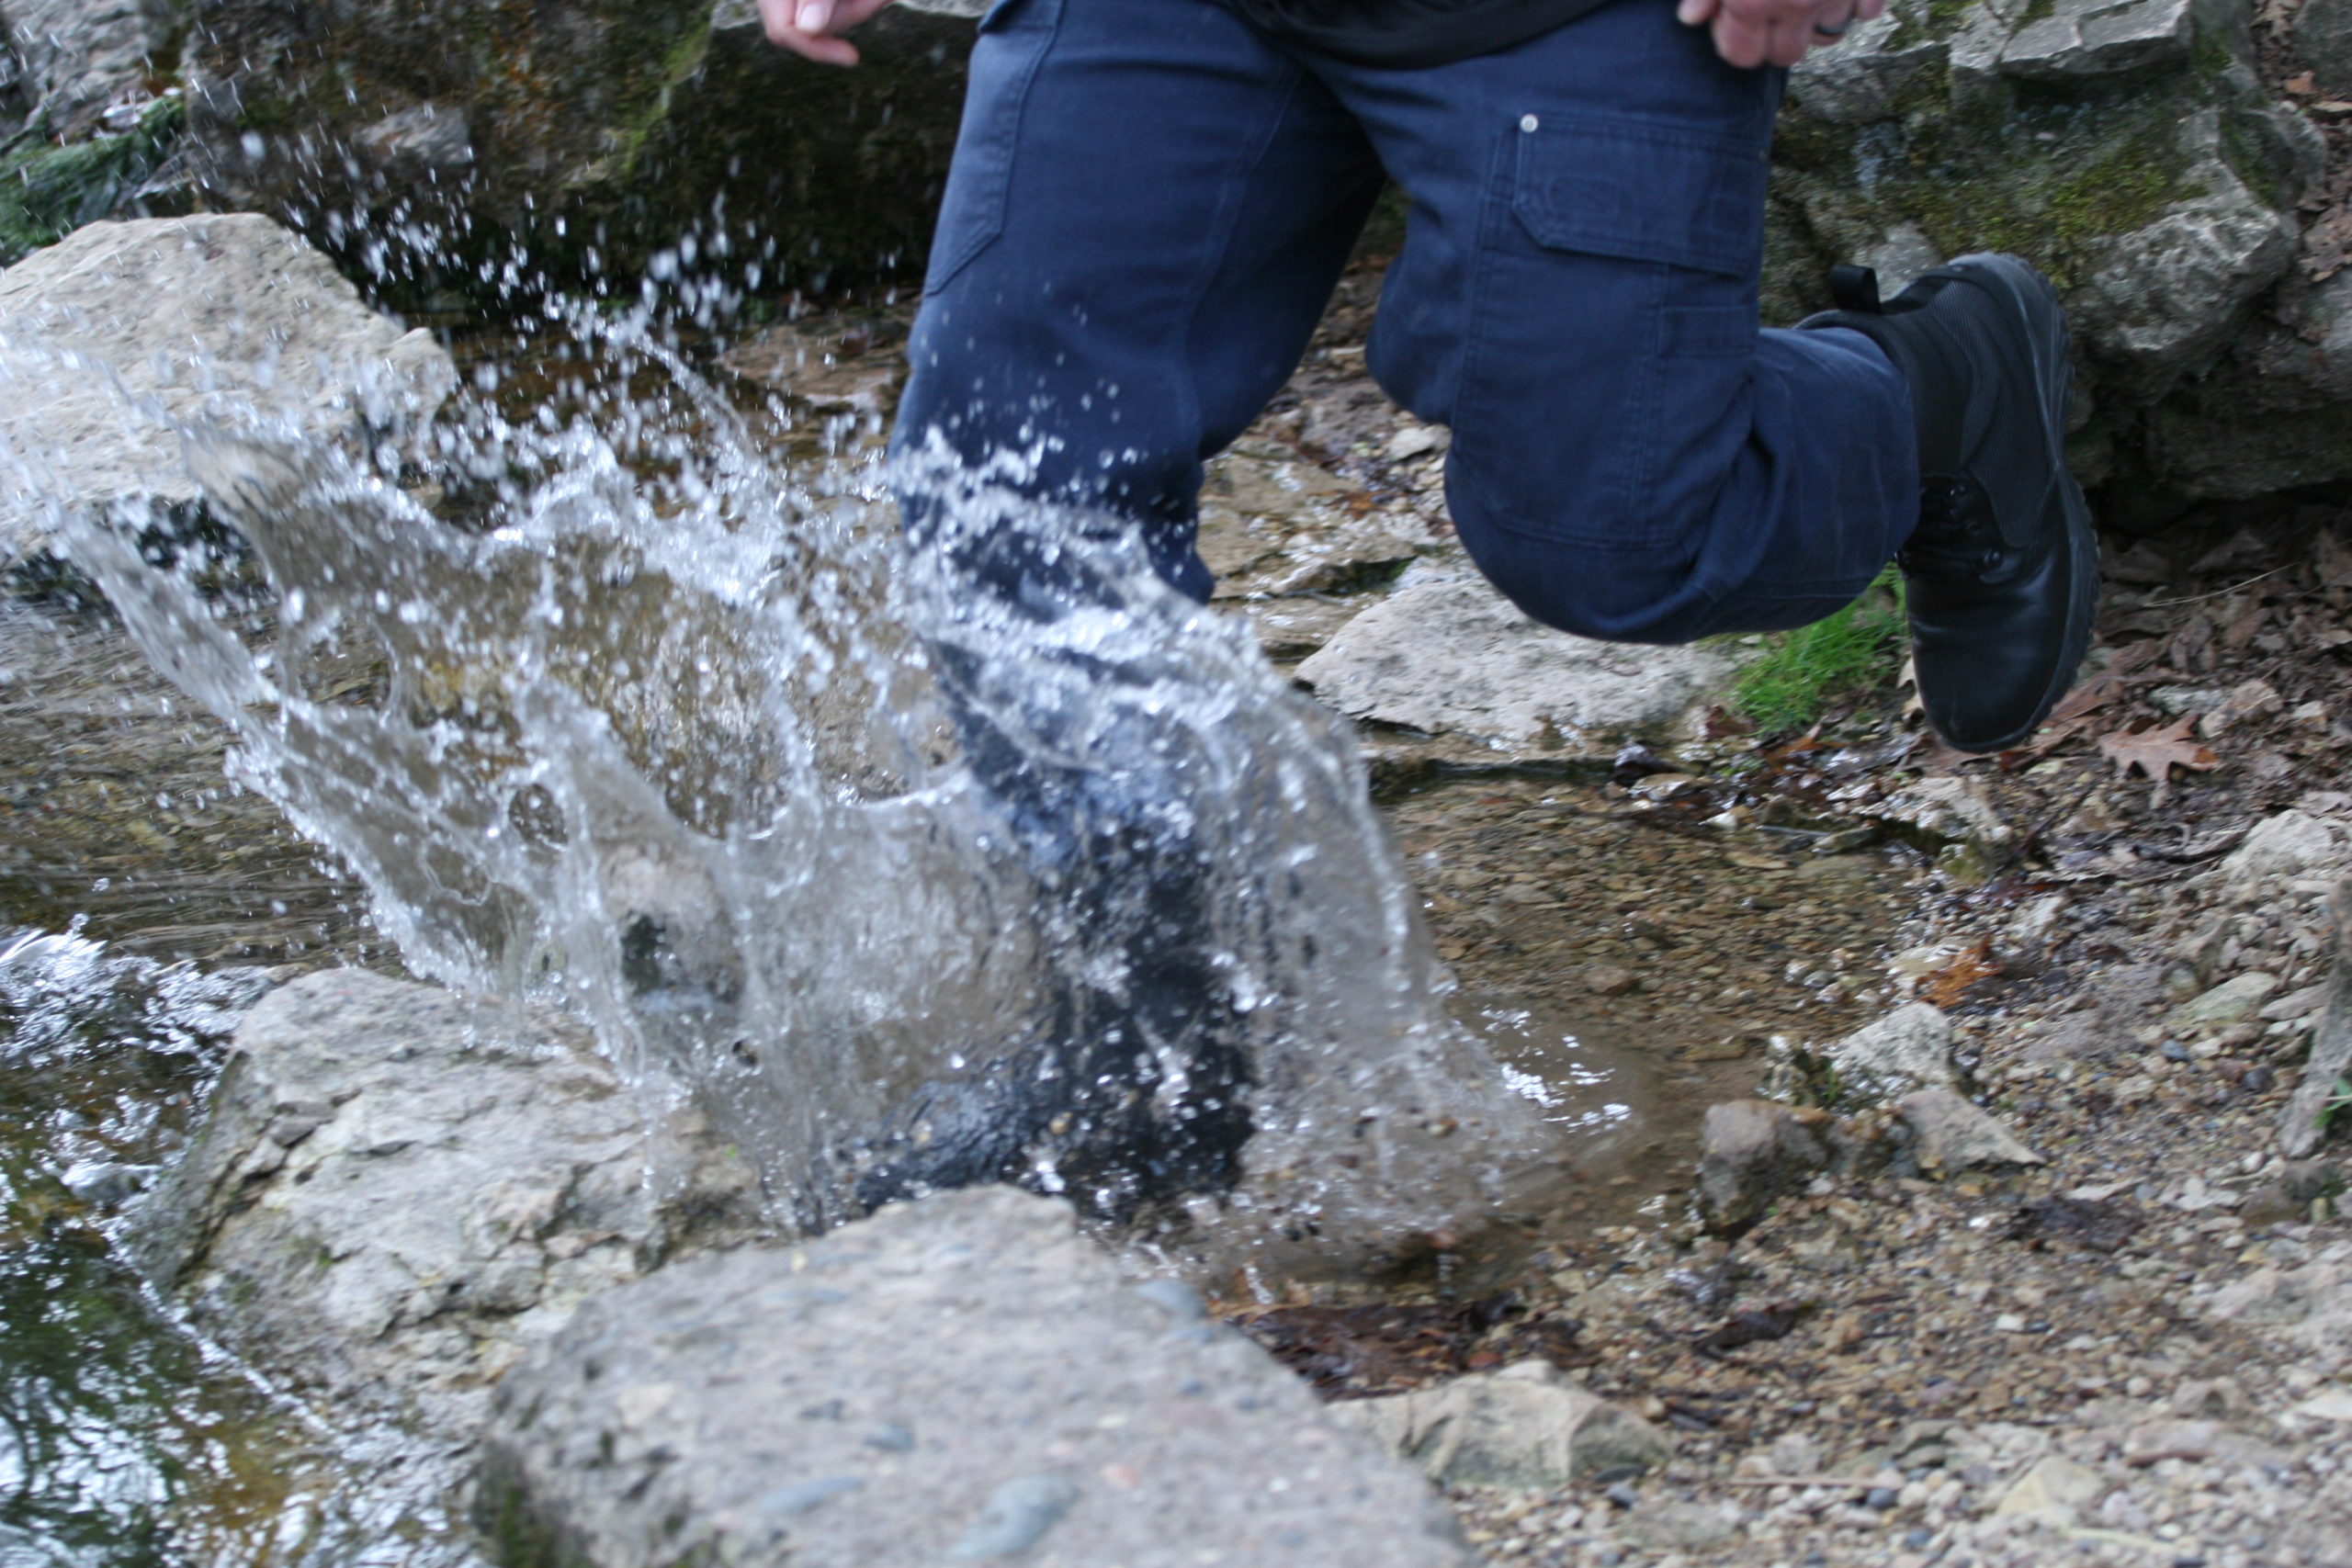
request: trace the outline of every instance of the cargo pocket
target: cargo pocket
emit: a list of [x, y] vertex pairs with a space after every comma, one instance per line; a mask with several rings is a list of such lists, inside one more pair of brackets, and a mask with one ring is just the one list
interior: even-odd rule
[[982, 17], [968, 65], [967, 96], [956, 143], [924, 279], [925, 295], [937, 293], [1002, 233], [1018, 141], [1029, 89], [1055, 36], [1063, 0], [998, 0]]
[[1566, 114], [1528, 117], [1498, 149], [1485, 213], [1456, 409], [1453, 487], [1482, 513], [1479, 522], [1519, 536], [1648, 549], [1684, 536], [1705, 513], [1747, 428], [1746, 395], [1758, 338], [1757, 297], [1767, 172], [1765, 147], [1751, 140], [1669, 124]]

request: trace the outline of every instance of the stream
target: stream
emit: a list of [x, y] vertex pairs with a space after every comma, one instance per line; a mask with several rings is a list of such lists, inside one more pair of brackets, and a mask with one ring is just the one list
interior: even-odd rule
[[[1091, 1006], [1135, 912], [1087, 902], [973, 790], [921, 647], [961, 647], [1021, 676], [958, 693], [1034, 759], [1088, 737], [1134, 738], [1145, 786], [1178, 778], [1200, 809], [1205, 942], [1248, 1039], [1314, 1063], [1338, 1049], [1503, 1130], [1540, 1140], [1552, 1175], [1471, 1258], [1492, 1279], [1549, 1238], [1675, 1215], [1704, 1106], [1753, 1088], [1772, 1034], [1827, 1037], [1864, 1017], [1873, 993], [1832, 976], [1870, 970], [1911, 907], [1907, 851], [1814, 857], [1802, 835], [1728, 837], [1592, 774], [1483, 772], [1365, 798], [1351, 740], [1264, 660], [1240, 616], [1173, 604], [1132, 560], [1082, 583], [1083, 614], [1046, 627], [943, 608], [944, 585], [899, 572], [875, 413], [797, 404], [651, 336], [578, 323], [458, 335], [469, 392], [442, 423], [443, 446], [379, 469], [228, 443], [212, 483], [241, 491], [256, 558], [191, 547], [175, 572], [76, 541], [121, 616], [68, 579], [24, 575], [0, 606], [0, 1564], [463, 1564], [472, 1549], [430, 1499], [375, 1494], [364, 1452], [186, 1331], [115, 1256], [125, 1203], [186, 1136], [243, 1006], [290, 974], [345, 964], [561, 1001], [645, 1083], [728, 1094], [786, 1218], [827, 1224], [885, 1156], [842, 1152], [797, 1096], [763, 1095], [736, 1071], [742, 1039], [827, 1042], [800, 1063], [834, 1102], [885, 1120], [958, 1039], [1042, 1037], [1056, 1009]], [[1073, 1149], [1029, 1176], [1112, 1216], [1137, 1204]], [[1334, 1171], [1315, 1200], [1399, 1224], [1415, 1201]], [[1330, 1280], [1338, 1293], [1454, 1288], [1440, 1278]], [[1504, 1066], [1495, 1094], [1448, 1077], [1485, 1051]], [[1275, 1216], [1300, 1200], [1243, 1183], [1238, 1213]], [[1260, 1245], [1242, 1239], [1167, 1231], [1167, 1249]], [[984, 492], [962, 491], [975, 529], [1005, 521]], [[954, 1041], [910, 1034], [906, 1019], [954, 1020]], [[175, 682], [141, 656], [173, 646]]]

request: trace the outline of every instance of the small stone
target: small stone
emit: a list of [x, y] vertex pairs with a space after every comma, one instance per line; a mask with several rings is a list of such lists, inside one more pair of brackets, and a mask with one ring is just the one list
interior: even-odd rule
[[1952, 1058], [1953, 1027], [1942, 1011], [1925, 1002], [1912, 1002], [1845, 1037], [1827, 1051], [1838, 1072], [1839, 1103], [1871, 1104], [1925, 1088], [1952, 1086], [1957, 1076]]
[[1719, 1231], [1736, 1230], [1758, 1219], [1776, 1198], [1799, 1190], [1831, 1165], [1834, 1154], [1826, 1135], [1830, 1118], [1825, 1113], [1758, 1099], [1716, 1103], [1708, 1109], [1702, 1123], [1702, 1146], [1698, 1170], [1699, 1201], [1710, 1228]]
[[1908, 1134], [1910, 1156], [1923, 1172], [1949, 1172], [1982, 1166], [2043, 1165], [2045, 1160], [2020, 1141], [2005, 1124], [1951, 1089], [1927, 1089], [1904, 1099], [1896, 1107], [1897, 1116]]
[[2352, 1389], [2333, 1389], [2312, 1395], [2293, 1407], [2293, 1414], [2313, 1419], [2342, 1423], [2352, 1423]]
[[1023, 1476], [1003, 1483], [993, 1493], [982, 1512], [947, 1554], [952, 1561], [978, 1561], [1012, 1557], [1025, 1551], [1039, 1541], [1080, 1498], [1080, 1487], [1066, 1476], [1049, 1473]]
[[1996, 1517], [2024, 1516], [2070, 1529], [2077, 1524], [2082, 1513], [2106, 1491], [2106, 1483], [2096, 1470], [2054, 1455], [2039, 1461], [2008, 1489], [1994, 1510]]
[[1872, 1509], [1883, 1511], [1895, 1507], [1900, 1498], [1899, 1489], [1884, 1487], [1874, 1487], [1866, 1492], [1862, 1505]]
[[1661, 1431], [1566, 1380], [1548, 1362], [1530, 1359], [1494, 1372], [1476, 1373], [1411, 1393], [1333, 1404], [1331, 1414], [1362, 1427], [1442, 1484], [1481, 1484], [1534, 1490], [1553, 1489], [1619, 1467], [1650, 1468], [1671, 1458], [1671, 1445]]
[[1623, 966], [1605, 964], [1595, 964], [1585, 967], [1581, 974], [1586, 988], [1597, 996], [1614, 997], [1625, 995], [1638, 988], [1641, 977], [1634, 972]]
[[2190, 1031], [2223, 1028], [2251, 1019], [2278, 990], [2280, 983], [2276, 976], [2256, 971], [2235, 976], [2176, 1008], [2166, 1021], [2173, 1029]]

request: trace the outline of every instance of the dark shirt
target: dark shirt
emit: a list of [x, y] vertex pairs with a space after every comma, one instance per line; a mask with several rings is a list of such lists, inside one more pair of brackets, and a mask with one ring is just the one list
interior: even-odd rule
[[1270, 33], [1343, 59], [1365, 64], [1405, 67], [1436, 65], [1503, 49], [1539, 35], [1596, 8], [1604, 0], [1228, 0], [1235, 9]]

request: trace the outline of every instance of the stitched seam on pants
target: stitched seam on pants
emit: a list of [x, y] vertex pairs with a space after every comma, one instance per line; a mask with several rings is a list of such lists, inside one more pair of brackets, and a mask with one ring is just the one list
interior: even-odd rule
[[1227, 177], [1225, 197], [1216, 222], [1220, 231], [1212, 260], [1197, 276], [1184, 310], [1179, 339], [1186, 363], [1180, 405], [1184, 426], [1197, 448], [1204, 423], [1201, 408], [1200, 374], [1193, 344], [1201, 313], [1210, 288], [1230, 262], [1241, 209], [1248, 190], [1275, 141], [1278, 132], [1291, 113], [1308, 73], [1294, 58], [1284, 57], [1289, 80], [1275, 110], [1262, 129], [1258, 143], [1234, 175]]
[[986, 205], [991, 209], [984, 237], [965, 241], [962, 254], [939, 271], [936, 279], [927, 274], [922, 282], [922, 294], [927, 298], [943, 291], [976, 260], [1001, 239], [1006, 228], [1022, 138], [1035, 78], [1061, 39], [1062, 17], [1058, 4], [1046, 28], [1047, 36], [1039, 42], [1021, 72], [1018, 80], [1006, 89], [1012, 100], [1009, 129], [1005, 140], [1001, 171]]

